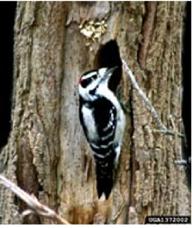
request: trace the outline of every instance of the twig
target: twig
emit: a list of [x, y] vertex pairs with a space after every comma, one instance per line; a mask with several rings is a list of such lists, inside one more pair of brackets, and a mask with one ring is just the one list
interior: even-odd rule
[[134, 88], [135, 89], [136, 89], [138, 93], [143, 100], [147, 108], [151, 113], [154, 118], [157, 122], [158, 125], [160, 129], [165, 130], [166, 130], [166, 128], [162, 122], [161, 121], [158, 114], [152, 105], [150, 101], [145, 94], [140, 88], [132, 72], [125, 61], [122, 59], [123, 64], [125, 71], [129, 77], [131, 81]]
[[191, 167], [191, 156], [190, 156], [186, 159], [177, 160], [176, 159], [175, 164], [180, 165], [186, 166], [187, 168], [187, 166]]
[[124, 69], [128, 76], [131, 81], [133, 88], [137, 91], [139, 95], [143, 100], [146, 106], [146, 107], [151, 113], [153, 117], [156, 121], [159, 129], [158, 131], [165, 134], [174, 135], [178, 135], [180, 137], [184, 137], [184, 135], [183, 134], [174, 132], [166, 128], [166, 127], [162, 122], [157, 112], [153, 106], [150, 101], [145, 94], [141, 89], [138, 84], [135, 78], [135, 77], [125, 61], [125, 60], [122, 59], [122, 61]]
[[69, 222], [61, 217], [54, 211], [48, 207], [40, 203], [35, 196], [32, 196], [30, 195], [15, 184], [6, 178], [4, 176], [0, 175], [0, 183], [10, 190], [14, 193], [28, 205], [32, 211], [39, 215], [53, 219], [56, 219], [59, 223], [64, 224], [69, 224]]
[[175, 132], [168, 129], [163, 130], [159, 129], [161, 130], [157, 129], [152, 129], [153, 132], [156, 132], [163, 133], [163, 134], [175, 136], [175, 135], [180, 137], [183, 138], [184, 136], [185, 135], [179, 132]]
[[176, 159], [175, 164], [180, 165], [186, 166], [187, 164], [187, 160], [181, 159], [182, 160], [177, 160]]
[[23, 218], [31, 214], [34, 214], [34, 211], [30, 209], [26, 209], [28, 210], [23, 211], [21, 215], [22, 215], [22, 219]]

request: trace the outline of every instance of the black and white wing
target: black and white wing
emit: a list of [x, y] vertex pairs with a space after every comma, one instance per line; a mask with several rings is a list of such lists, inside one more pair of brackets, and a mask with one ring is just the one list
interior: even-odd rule
[[90, 145], [92, 149], [94, 155], [96, 167], [97, 185], [97, 190], [99, 198], [104, 192], [106, 199], [109, 195], [113, 186], [114, 165], [116, 154], [114, 149], [116, 145], [114, 145], [114, 141], [117, 121], [116, 120], [117, 112], [115, 107], [110, 101], [103, 97], [101, 97], [94, 101], [93, 103], [81, 106], [80, 107], [80, 120], [82, 124], [85, 134]]

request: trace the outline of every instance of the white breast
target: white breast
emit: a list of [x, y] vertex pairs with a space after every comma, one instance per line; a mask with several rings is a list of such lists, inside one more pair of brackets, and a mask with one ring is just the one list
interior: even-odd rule
[[89, 108], [85, 106], [83, 106], [82, 109], [82, 114], [85, 125], [86, 127], [87, 125], [87, 131], [89, 140], [94, 141], [98, 139], [98, 136], [96, 128], [95, 119], [93, 117], [93, 113], [92, 109]]

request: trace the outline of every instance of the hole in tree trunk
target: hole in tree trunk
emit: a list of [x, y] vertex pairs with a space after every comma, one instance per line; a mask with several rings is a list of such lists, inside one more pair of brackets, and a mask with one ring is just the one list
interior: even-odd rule
[[12, 92], [13, 70], [13, 53], [14, 23], [16, 4], [16, 2], [1, 2], [0, 5], [0, 32], [1, 30], [0, 39], [0, 149], [5, 145], [6, 145], [9, 135], [11, 128], [11, 104]]
[[113, 91], [115, 92], [119, 83], [121, 79], [122, 71], [122, 64], [120, 56], [118, 44], [117, 44], [116, 40], [110, 40], [110, 41], [103, 45], [101, 47], [98, 52], [96, 56], [95, 61], [96, 68], [100, 68], [105, 67], [110, 68], [115, 66], [119, 66], [118, 67], [114, 72], [114, 73], [109, 82], [109, 88]]

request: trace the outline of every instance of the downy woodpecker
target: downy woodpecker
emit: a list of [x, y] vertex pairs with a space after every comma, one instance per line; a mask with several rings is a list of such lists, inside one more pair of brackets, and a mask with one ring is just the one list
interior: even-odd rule
[[105, 198], [108, 199], [112, 189], [115, 180], [114, 179], [115, 170], [117, 166], [119, 158], [122, 142], [125, 125], [125, 116], [121, 106], [117, 98], [113, 92], [109, 89], [108, 84], [110, 79], [117, 67], [111, 68], [101, 68], [97, 70], [90, 71], [82, 75], [80, 79], [79, 86], [79, 98], [80, 96], [79, 111], [80, 121], [87, 139], [93, 152], [95, 163], [96, 171], [97, 187], [97, 191], [99, 199], [104, 193]]

